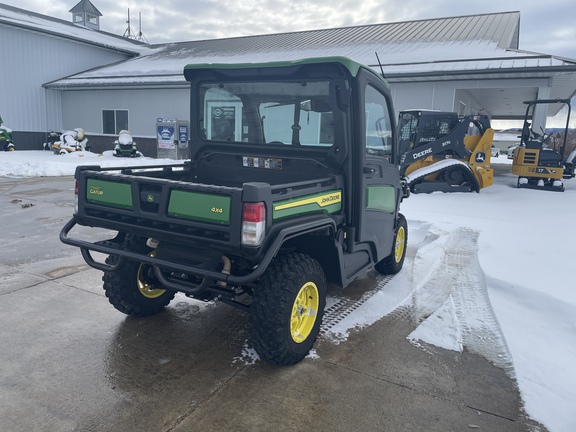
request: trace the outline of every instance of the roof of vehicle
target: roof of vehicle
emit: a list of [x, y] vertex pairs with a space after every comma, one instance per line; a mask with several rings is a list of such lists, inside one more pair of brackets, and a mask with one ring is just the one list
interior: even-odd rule
[[338, 63], [345, 67], [353, 77], [357, 76], [360, 69], [364, 69], [380, 79], [385, 85], [389, 87], [389, 85], [385, 79], [371, 68], [347, 57], [341, 56], [332, 56], [328, 57], [316, 57], [287, 61], [266, 62], [256, 63], [212, 63], [190, 64], [184, 67], [184, 71], [188, 70], [207, 69], [225, 69], [276, 68], [315, 64]]

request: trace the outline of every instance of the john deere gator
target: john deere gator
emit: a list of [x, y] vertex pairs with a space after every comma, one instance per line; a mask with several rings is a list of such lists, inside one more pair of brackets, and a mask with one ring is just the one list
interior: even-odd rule
[[[398, 207], [408, 191], [401, 183], [394, 111], [388, 83], [374, 71], [347, 58], [333, 57], [287, 62], [255, 64], [203, 64], [186, 66], [183, 72], [191, 87], [190, 159], [179, 165], [123, 168], [79, 167], [76, 172], [77, 210], [61, 232], [61, 241], [79, 247], [87, 263], [104, 272], [103, 287], [112, 306], [130, 316], [149, 316], [164, 309], [178, 292], [199, 300], [217, 300], [242, 309], [249, 314], [251, 343], [262, 359], [277, 365], [291, 365], [305, 358], [319, 334], [325, 306], [327, 282], [343, 288], [372, 269], [389, 275], [399, 272], [404, 262], [408, 226]], [[110, 237], [100, 241], [87, 241], [70, 232], [74, 226], [110, 229]], [[93, 251], [109, 255], [105, 261], [95, 259]]]

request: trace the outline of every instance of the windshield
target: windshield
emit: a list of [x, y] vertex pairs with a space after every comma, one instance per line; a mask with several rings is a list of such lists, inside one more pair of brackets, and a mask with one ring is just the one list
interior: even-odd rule
[[411, 148], [413, 148], [415, 143], [418, 125], [418, 117], [411, 113], [401, 113], [399, 116], [398, 129], [398, 133], [399, 147], [402, 152], [406, 151]]
[[199, 111], [204, 115], [200, 119], [203, 138], [208, 141], [241, 142], [272, 144], [315, 146], [331, 146], [334, 142], [334, 130], [333, 113], [329, 100], [330, 81], [326, 80], [312, 80], [293, 82], [280, 81], [270, 82], [242, 82], [201, 84], [200, 89]]

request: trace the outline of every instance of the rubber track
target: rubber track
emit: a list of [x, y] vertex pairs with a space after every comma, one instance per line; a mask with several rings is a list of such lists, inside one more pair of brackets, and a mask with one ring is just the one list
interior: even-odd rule
[[[473, 173], [470, 168], [464, 169], [465, 165], [455, 165], [444, 168], [441, 168], [431, 172], [427, 172], [427, 173], [415, 178], [410, 182], [409, 186], [415, 185], [419, 180], [424, 178], [430, 175], [435, 174], [448, 169], [456, 167], [466, 173], [468, 181], [473, 185], [478, 183]], [[443, 183], [447, 184], [446, 182]]]

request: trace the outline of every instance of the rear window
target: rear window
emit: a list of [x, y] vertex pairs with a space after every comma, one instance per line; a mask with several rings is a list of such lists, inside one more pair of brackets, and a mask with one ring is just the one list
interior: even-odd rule
[[208, 141], [231, 142], [245, 142], [266, 144], [316, 146], [331, 146], [334, 142], [334, 119], [329, 96], [329, 80], [315, 80], [292, 82], [281, 81], [271, 82], [255, 82], [219, 83], [201, 84], [200, 91], [199, 110], [203, 115], [200, 121], [203, 138]]

